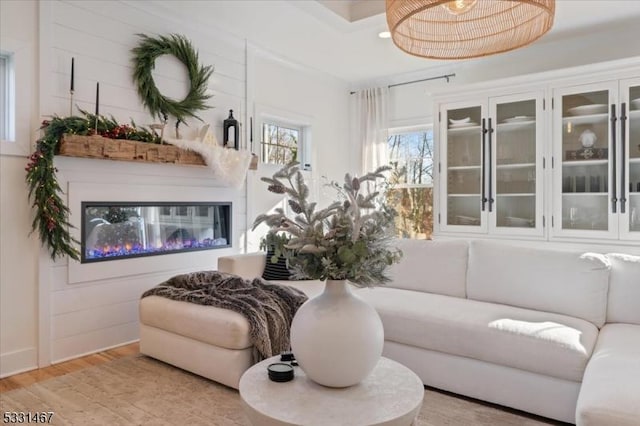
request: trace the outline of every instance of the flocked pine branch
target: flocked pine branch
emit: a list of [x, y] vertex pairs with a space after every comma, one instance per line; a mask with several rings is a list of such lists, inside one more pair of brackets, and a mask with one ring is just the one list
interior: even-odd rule
[[287, 165], [270, 177], [262, 178], [272, 193], [287, 195], [289, 210], [293, 213], [287, 214], [281, 207], [272, 213], [259, 215], [254, 222], [253, 229], [264, 222], [270, 229], [270, 235], [286, 235], [288, 239], [282, 251], [296, 279], [346, 279], [358, 286], [373, 286], [387, 283], [389, 279], [385, 272], [386, 268], [400, 259], [401, 251], [390, 247], [394, 232], [394, 221], [395, 211], [382, 202], [379, 192], [375, 191], [370, 192], [364, 182], [372, 182], [374, 187], [377, 181], [385, 179], [384, 173], [391, 168], [381, 167], [358, 178], [346, 173], [343, 185], [333, 182], [329, 186], [335, 190], [340, 200], [318, 211], [316, 202], [309, 202], [309, 189], [296, 162]]

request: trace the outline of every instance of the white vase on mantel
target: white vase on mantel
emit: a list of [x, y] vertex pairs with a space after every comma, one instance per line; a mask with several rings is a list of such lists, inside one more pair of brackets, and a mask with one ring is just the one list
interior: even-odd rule
[[347, 280], [327, 280], [323, 293], [309, 300], [299, 308], [293, 319], [291, 327], [291, 345], [294, 356], [308, 378], [321, 385], [338, 388], [352, 386], [362, 381], [371, 373], [381, 356], [384, 342], [383, 326], [379, 316], [373, 307], [352, 292]]

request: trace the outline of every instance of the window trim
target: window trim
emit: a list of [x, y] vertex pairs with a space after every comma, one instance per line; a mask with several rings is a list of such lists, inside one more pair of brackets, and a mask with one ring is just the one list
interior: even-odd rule
[[2, 134], [0, 134], [0, 140], [4, 143], [15, 143], [16, 139], [15, 124], [16, 107], [15, 88], [15, 53], [0, 50], [0, 58], [4, 65], [0, 71], [0, 100], [3, 104], [3, 113], [0, 117], [0, 129], [2, 129]]
[[261, 151], [262, 143], [262, 134], [263, 122], [272, 123], [287, 127], [299, 128], [301, 132], [298, 151], [298, 160], [302, 166], [303, 170], [312, 171], [316, 150], [312, 140], [313, 118], [309, 116], [271, 106], [255, 103], [254, 106], [254, 115], [256, 118], [254, 125], [253, 141], [250, 148], [254, 154], [259, 155], [261, 165], [266, 167], [278, 168], [282, 165], [262, 162], [262, 155]]
[[268, 119], [264, 119], [261, 123], [259, 144], [260, 156], [260, 162], [264, 164], [283, 165], [278, 163], [265, 162], [263, 155], [265, 145], [288, 148], [286, 145], [275, 144], [267, 142], [264, 139], [265, 126], [274, 126], [279, 129], [281, 128], [290, 130], [294, 130], [298, 132], [297, 149], [297, 156], [298, 162], [303, 157], [305, 132], [303, 126], [280, 121], [281, 120]]
[[[38, 56], [36, 43], [38, 39], [26, 41], [3, 36], [2, 41], [3, 52], [12, 54], [13, 68], [13, 85], [14, 89], [13, 106], [13, 140], [6, 140], [0, 136], [0, 156], [11, 156], [28, 157], [34, 148], [34, 142], [37, 137], [40, 120], [37, 104], [37, 88], [40, 81], [38, 75], [40, 69], [37, 62]], [[16, 96], [18, 92], [20, 96]]]

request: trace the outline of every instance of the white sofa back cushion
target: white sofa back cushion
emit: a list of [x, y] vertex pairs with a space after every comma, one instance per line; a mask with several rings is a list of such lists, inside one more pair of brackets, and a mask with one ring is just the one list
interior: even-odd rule
[[610, 264], [606, 256], [593, 253], [581, 253], [519, 247], [489, 241], [473, 241], [470, 243], [467, 288], [467, 296], [471, 299], [499, 303], [572, 316], [584, 319], [599, 327], [604, 324], [606, 315], [608, 283]]
[[623, 254], [608, 254], [607, 256], [611, 263], [611, 272], [609, 284], [607, 318], [607, 322], [627, 323], [640, 324], [640, 256], [635, 256]]
[[468, 258], [468, 241], [437, 241], [401, 239], [397, 241], [396, 246], [403, 251], [403, 257], [401, 261], [389, 268], [389, 274], [393, 281], [387, 285], [391, 287], [465, 298], [466, 294], [466, 278]]

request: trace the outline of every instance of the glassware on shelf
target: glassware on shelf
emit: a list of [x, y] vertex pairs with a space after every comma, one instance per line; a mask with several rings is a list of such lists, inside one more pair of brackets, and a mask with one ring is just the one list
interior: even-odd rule
[[576, 207], [570, 207], [569, 212], [569, 227], [572, 228], [576, 228], [577, 223], [578, 221], [579, 209]]
[[578, 230], [608, 230], [608, 198], [606, 193], [584, 196], [580, 194], [575, 195], [571, 194], [564, 194], [563, 201], [562, 226], [565, 229]]
[[640, 208], [636, 207], [632, 207], [630, 212], [629, 219], [630, 222], [629, 225], [630, 230], [635, 232], [640, 231]]

